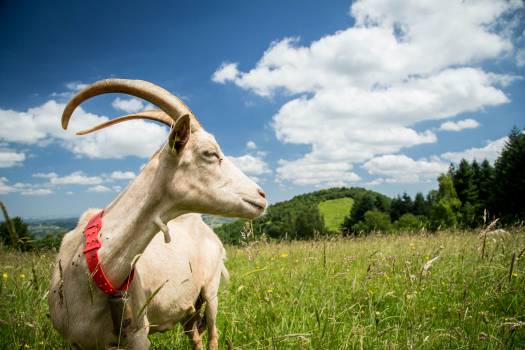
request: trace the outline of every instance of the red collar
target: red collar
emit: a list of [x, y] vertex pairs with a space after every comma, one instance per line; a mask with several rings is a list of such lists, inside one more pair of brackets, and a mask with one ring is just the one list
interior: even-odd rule
[[127, 291], [132, 281], [134, 274], [134, 268], [124, 282], [119, 288], [115, 289], [105, 274], [100, 263], [98, 255], [98, 250], [102, 245], [102, 244], [98, 237], [100, 231], [102, 227], [102, 217], [104, 213], [104, 209], [90, 219], [84, 230], [84, 234], [86, 243], [83, 252], [84, 253], [89, 270], [93, 279], [97, 285], [105, 294], [112, 295]]

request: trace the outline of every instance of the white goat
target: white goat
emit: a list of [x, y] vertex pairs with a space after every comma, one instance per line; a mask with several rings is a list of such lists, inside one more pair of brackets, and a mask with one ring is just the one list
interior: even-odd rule
[[[150, 160], [137, 177], [103, 212], [103, 224], [98, 236], [102, 244], [98, 252], [100, 268], [113, 286], [121, 286], [127, 279], [138, 256], [133, 282], [129, 285], [127, 304], [131, 310], [132, 326], [124, 325], [129, 331], [119, 338], [114, 331], [112, 314], [107, 295], [94, 283], [82, 251], [86, 243], [83, 232], [90, 218], [97, 212], [92, 209], [83, 214], [76, 228], [64, 236], [53, 273], [48, 299], [52, 321], [56, 329], [78, 349], [105, 349], [115, 346], [125, 346], [130, 349], [149, 349], [148, 331], [166, 330], [178, 322], [189, 319], [195, 349], [200, 347], [198, 323], [192, 318], [201, 297], [207, 302], [206, 313], [210, 335], [209, 349], [218, 348], [217, 331], [214, 323], [217, 305], [216, 290], [220, 276], [216, 270], [224, 266], [216, 261], [223, 258], [223, 252], [199, 222], [194, 216], [181, 217], [167, 226], [163, 222], [193, 212], [248, 218], [253, 218], [261, 214], [266, 206], [265, 194], [259, 187], [224, 157], [213, 136], [204, 131], [189, 108], [166, 90], [147, 82], [118, 79], [110, 79], [95, 83], [76, 94], [68, 103], [62, 117], [62, 125], [65, 129], [75, 108], [87, 99], [100, 94], [116, 92], [125, 93], [142, 98], [160, 107], [161, 111], [149, 111], [117, 118], [80, 133], [85, 134], [131, 119], [147, 119], [159, 121], [172, 126], [168, 140], [168, 147], [162, 147]], [[155, 237], [160, 226], [167, 242], [173, 237], [173, 243], [164, 245]]]

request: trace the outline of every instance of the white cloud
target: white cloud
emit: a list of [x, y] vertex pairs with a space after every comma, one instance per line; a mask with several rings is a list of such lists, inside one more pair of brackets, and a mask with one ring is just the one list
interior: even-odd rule
[[98, 185], [91, 187], [86, 190], [89, 192], [91, 192], [102, 193], [110, 192], [113, 191], [109, 188], [103, 185]]
[[252, 150], [257, 148], [257, 146], [255, 142], [251, 140], [249, 140], [246, 144], [246, 146], [247, 148]]
[[16, 189], [8, 184], [8, 179], [4, 177], [0, 177], [0, 193], [1, 195], [5, 195], [16, 191]]
[[22, 190], [20, 193], [25, 196], [42, 196], [51, 194], [54, 192], [50, 189], [46, 188], [38, 188], [34, 189], [32, 188], [28, 188], [30, 189]]
[[49, 179], [50, 178], [55, 178], [59, 176], [54, 172], [49, 172], [51, 173], [36, 173], [32, 175], [33, 177], [40, 178], [45, 178]]
[[476, 128], [480, 125], [476, 120], [468, 118], [469, 119], [460, 120], [456, 122], [450, 121], [441, 124], [439, 128], [439, 130], [450, 131], [460, 131], [464, 129], [469, 129]]
[[112, 102], [112, 106], [117, 110], [120, 110], [129, 113], [135, 113], [144, 109], [145, 105], [144, 105], [143, 101], [140, 100], [134, 97], [133, 97], [129, 99], [122, 99], [118, 97]]
[[344, 186], [360, 180], [360, 176], [351, 171], [353, 166], [349, 163], [339, 162], [331, 162], [324, 160], [317, 160], [310, 154], [301, 159], [292, 161], [283, 160], [279, 160], [279, 166], [277, 169], [277, 181], [282, 182], [287, 181], [299, 186], [314, 186], [318, 187], [325, 186]]
[[521, 48], [523, 49], [518, 49], [516, 53], [516, 65], [519, 67], [524, 67], [525, 65], [525, 48]]
[[0, 109], [0, 141], [12, 143], [45, 145], [51, 142], [56, 142], [64, 148], [77, 155], [92, 158], [102, 158], [107, 159], [133, 156], [148, 158], [154, 153], [167, 138], [167, 129], [153, 123], [149, 123], [141, 120], [127, 122], [84, 136], [76, 136], [73, 132], [88, 128], [109, 119], [108, 118], [85, 112], [82, 108], [78, 108], [71, 119], [69, 130], [65, 131], [61, 127], [59, 118], [66, 104], [50, 100], [42, 105], [29, 109], [25, 112]]
[[242, 156], [236, 157], [228, 157], [240, 170], [250, 175], [262, 175], [271, 173], [267, 163], [260, 157], [247, 154]]
[[494, 162], [498, 157], [500, 153], [508, 139], [507, 137], [503, 137], [493, 141], [487, 141], [486, 146], [478, 148], [472, 148], [459, 152], [446, 152], [441, 155], [442, 158], [450, 161], [455, 163], [459, 163], [463, 159], [470, 161], [476, 160], [481, 161], [485, 159], [489, 160], [490, 162]]
[[212, 75], [212, 81], [223, 84], [227, 82], [228, 81], [234, 80], [238, 77], [239, 72], [237, 68], [237, 63], [223, 63], [219, 69]]
[[95, 185], [100, 184], [104, 181], [101, 177], [95, 176], [89, 176], [85, 175], [82, 171], [76, 171], [68, 175], [62, 177], [56, 176], [50, 176], [49, 179], [50, 184], [55, 185]]
[[[446, 119], [510, 102], [500, 87], [511, 83], [516, 77], [488, 72], [480, 68], [480, 62], [499, 59], [512, 52], [513, 46], [508, 34], [511, 25], [506, 22], [516, 9], [524, 6], [518, 1], [489, 0], [470, 2], [364, 0], [353, 3], [350, 12], [356, 22], [355, 26], [323, 37], [309, 45], [301, 45], [299, 38], [288, 38], [272, 43], [253, 68], [245, 72], [239, 71], [236, 64], [223, 64], [211, 78], [218, 83], [230, 82], [264, 97], [283, 92], [289, 99], [274, 116], [272, 125], [279, 140], [286, 143], [310, 145], [311, 151], [300, 158], [293, 160], [281, 159], [276, 178], [298, 184], [326, 185], [353, 180], [357, 176], [352, 171], [352, 164], [366, 161], [381, 155], [397, 153], [404, 148], [437, 141], [437, 136], [431, 131], [417, 131], [413, 126], [420, 122]], [[323, 166], [328, 166], [332, 175], [322, 172]], [[310, 168], [318, 171], [309, 173]]]
[[6, 148], [0, 148], [0, 168], [7, 168], [19, 165], [21, 165], [26, 158], [25, 154], [23, 152], [19, 152]]
[[0, 177], [0, 194], [4, 195], [11, 193], [19, 193], [26, 196], [41, 196], [50, 194], [54, 193], [52, 189], [48, 188], [46, 184], [34, 184], [22, 183], [18, 182], [13, 185], [10, 185], [8, 179], [4, 177]]
[[71, 82], [66, 84], [66, 87], [67, 89], [75, 92], [85, 88], [89, 85], [78, 81], [74, 81], [76, 82]]
[[448, 164], [438, 159], [432, 160], [421, 159], [415, 160], [405, 155], [385, 155], [373, 158], [362, 165], [370, 174], [384, 177], [384, 182], [391, 183], [413, 183], [435, 181], [439, 174], [446, 172], [448, 169]]
[[130, 171], [115, 171], [111, 173], [109, 177], [112, 179], [117, 180], [128, 180], [132, 179], [136, 177], [136, 175], [134, 172]]

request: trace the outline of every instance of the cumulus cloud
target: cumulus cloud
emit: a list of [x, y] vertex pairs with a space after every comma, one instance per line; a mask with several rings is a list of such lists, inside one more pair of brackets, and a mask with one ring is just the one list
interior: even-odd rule
[[111, 173], [109, 177], [112, 179], [117, 180], [128, 180], [132, 179], [136, 177], [136, 175], [134, 172], [130, 171], [115, 171]]
[[463, 159], [470, 161], [476, 160], [479, 161], [486, 159], [491, 162], [495, 161], [508, 140], [508, 137], [503, 137], [493, 141], [487, 141], [485, 147], [467, 149], [463, 151], [457, 152], [446, 152], [441, 155], [442, 158], [450, 161], [455, 163], [459, 163]]
[[26, 158], [25, 153], [21, 152], [18, 152], [8, 148], [0, 148], [0, 168], [7, 168], [15, 166], [21, 165]]
[[450, 121], [441, 124], [439, 128], [439, 130], [450, 131], [460, 131], [465, 129], [469, 129], [476, 128], [480, 125], [476, 120], [468, 118], [469, 119], [460, 120], [456, 122]]
[[430, 160], [423, 159], [415, 160], [405, 155], [385, 155], [373, 158], [363, 164], [363, 166], [371, 175], [378, 175], [383, 177], [382, 181], [389, 183], [413, 183], [434, 181], [438, 175], [448, 170], [448, 164], [438, 159]]
[[46, 188], [38, 188], [34, 189], [30, 188], [29, 189], [23, 190], [20, 192], [22, 195], [29, 196], [42, 196], [51, 194], [54, 192], [50, 189]]
[[[352, 164], [367, 161], [382, 155], [395, 154], [405, 148], [438, 141], [433, 131], [419, 131], [413, 126], [420, 122], [445, 119], [510, 102], [500, 87], [510, 83], [515, 77], [487, 72], [478, 66], [480, 62], [497, 59], [513, 51], [513, 45], [509, 38], [507, 20], [517, 8], [524, 7], [520, 1], [491, 0], [470, 2], [360, 0], [352, 5], [350, 13], [355, 20], [354, 26], [323, 37], [307, 45], [301, 45], [299, 38], [286, 38], [272, 43], [252, 70], [238, 71], [237, 64], [225, 63], [212, 75], [212, 80], [221, 83], [231, 82], [240, 87], [266, 97], [281, 93], [290, 98], [273, 117], [272, 125], [279, 140], [286, 143], [310, 145], [312, 151], [297, 159], [280, 159], [276, 179], [301, 184], [325, 185], [352, 182], [358, 176], [352, 172]], [[324, 172], [323, 166], [328, 166], [329, 172]], [[308, 169], [320, 170], [312, 174]]]
[[247, 154], [237, 157], [228, 157], [240, 170], [250, 175], [262, 175], [272, 173], [267, 163], [259, 155], [253, 155]]
[[135, 156], [143, 158], [147, 158], [157, 150], [167, 137], [167, 129], [153, 123], [149, 123], [141, 120], [122, 123], [86, 136], [76, 136], [73, 132], [85, 129], [109, 119], [106, 117], [86, 112], [81, 108], [77, 108], [71, 120], [69, 130], [65, 131], [61, 128], [59, 118], [66, 104], [51, 100], [42, 105], [30, 108], [26, 111], [20, 111], [0, 109], [0, 141], [30, 145], [34, 144], [45, 145], [51, 142], [56, 142], [64, 148], [78, 156], [93, 158], [123, 158], [129, 156]]
[[51, 176], [55, 173], [46, 174], [49, 176], [49, 180], [50, 184], [55, 185], [94, 185], [99, 184], [103, 182], [103, 178], [96, 176], [89, 176], [85, 175], [82, 171], [76, 171], [68, 175], [62, 177], [58, 176]]
[[0, 177], [0, 194], [5, 195], [11, 193], [19, 193], [25, 196], [40, 196], [52, 194], [54, 191], [45, 184], [31, 184], [18, 182], [13, 185], [9, 184], [9, 180], [4, 177]]
[[447, 172], [450, 162], [458, 164], [463, 158], [471, 162], [474, 160], [481, 161], [485, 159], [491, 162], [495, 161], [508, 140], [508, 137], [503, 137], [493, 141], [487, 141], [485, 147], [467, 149], [459, 152], [448, 152], [444, 153], [439, 156], [433, 156], [429, 159], [424, 159], [415, 160], [405, 155], [385, 155], [373, 158], [363, 164], [363, 168], [367, 170], [369, 174], [381, 176], [367, 183], [369, 185], [376, 185], [384, 183], [411, 183], [426, 182], [435, 180], [439, 174]]
[[111, 192], [112, 190], [106, 186], [102, 185], [97, 185], [92, 187], [91, 187], [86, 190], [89, 192], [102, 193]]
[[237, 63], [223, 63], [220, 68], [216, 71], [214, 73], [212, 76], [212, 80], [215, 82], [223, 84], [227, 82], [227, 81], [231, 81], [236, 79], [239, 73], [238, 69], [237, 68]]
[[351, 171], [353, 166], [349, 163], [313, 159], [312, 153], [301, 159], [292, 161], [283, 160], [279, 160], [278, 164], [276, 180], [281, 183], [287, 181], [300, 186], [343, 186], [360, 180], [360, 176]]
[[117, 110], [120, 110], [129, 113], [135, 113], [144, 109], [145, 105], [144, 105], [143, 101], [140, 100], [134, 97], [133, 97], [129, 99], [123, 99], [119, 97], [118, 97], [112, 102], [112, 106]]
[[16, 189], [8, 184], [8, 179], [4, 177], [0, 177], [0, 193], [1, 195], [5, 195], [16, 191]]
[[246, 147], [249, 149], [253, 150], [257, 148], [257, 146], [255, 142], [251, 140], [250, 140], [246, 143]]

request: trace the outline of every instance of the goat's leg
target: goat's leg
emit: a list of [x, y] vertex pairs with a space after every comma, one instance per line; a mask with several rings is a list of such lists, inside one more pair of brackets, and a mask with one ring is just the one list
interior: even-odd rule
[[194, 350], [202, 350], [202, 338], [198, 330], [198, 320], [194, 320], [193, 317], [184, 325], [184, 329], [186, 334], [190, 339]]
[[216, 319], [218, 306], [218, 302], [217, 295], [206, 300], [206, 307], [205, 311], [206, 323], [208, 328], [209, 342], [208, 340], [209, 346], [209, 350], [218, 350], [218, 334], [216, 326]]
[[203, 319], [201, 315], [201, 309], [203, 301], [200, 295], [195, 305], [195, 311], [193, 315], [184, 323], [184, 330], [186, 334], [190, 339], [192, 343], [194, 350], [202, 350], [202, 331], [203, 330], [199, 329], [203, 322]]

